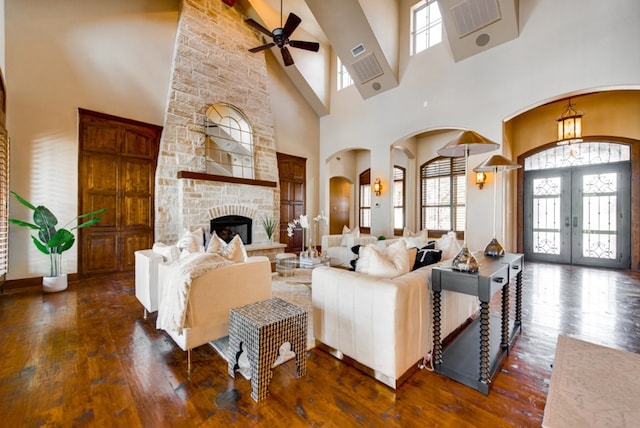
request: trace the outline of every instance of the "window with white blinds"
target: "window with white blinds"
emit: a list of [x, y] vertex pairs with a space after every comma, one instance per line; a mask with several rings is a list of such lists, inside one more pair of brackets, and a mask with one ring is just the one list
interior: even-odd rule
[[465, 203], [466, 197], [465, 168], [465, 161], [464, 157], [449, 158], [441, 157], [423, 164], [420, 169], [421, 183], [421, 229], [427, 229], [431, 232], [440, 233], [445, 233], [449, 231], [464, 232], [466, 209]]

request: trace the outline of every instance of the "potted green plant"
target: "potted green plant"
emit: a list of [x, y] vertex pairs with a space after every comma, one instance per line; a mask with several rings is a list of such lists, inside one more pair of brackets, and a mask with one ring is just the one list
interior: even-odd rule
[[[33, 223], [31, 223], [12, 218], [8, 219], [9, 222], [16, 225], [26, 227], [38, 231], [38, 236], [31, 236], [34, 245], [43, 253], [48, 255], [50, 259], [50, 273], [49, 277], [43, 277], [43, 288], [45, 292], [50, 292], [61, 291], [67, 288], [67, 275], [62, 273], [62, 253], [70, 249], [76, 240], [71, 230], [78, 229], [90, 226], [102, 220], [93, 216], [106, 211], [106, 208], [77, 216], [67, 223], [63, 228], [57, 229], [58, 220], [52, 212], [44, 206], [40, 205], [36, 207], [28, 201], [21, 197], [15, 192], [11, 190], [11, 194], [20, 203], [33, 211]], [[86, 218], [89, 217], [95, 217], [69, 229], [65, 229], [69, 224], [78, 219]]]
[[263, 216], [262, 219], [262, 225], [267, 235], [268, 242], [271, 243], [273, 239], [273, 235], [275, 231], [276, 226], [276, 222], [274, 218], [271, 216]]

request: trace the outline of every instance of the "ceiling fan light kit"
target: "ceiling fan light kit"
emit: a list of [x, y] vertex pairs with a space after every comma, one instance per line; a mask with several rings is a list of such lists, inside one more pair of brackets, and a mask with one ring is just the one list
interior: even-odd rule
[[270, 31], [256, 21], [250, 18], [246, 19], [245, 22], [269, 37], [274, 41], [249, 49], [250, 52], [255, 53], [276, 46], [280, 49], [285, 66], [293, 65], [294, 61], [286, 45], [296, 48], [316, 52], [319, 50], [319, 43], [306, 41], [294, 40], [288, 39], [291, 35], [298, 27], [302, 20], [297, 15], [290, 13], [284, 26], [282, 24], [282, 1], [281, 4], [281, 26], [276, 28], [272, 31]]

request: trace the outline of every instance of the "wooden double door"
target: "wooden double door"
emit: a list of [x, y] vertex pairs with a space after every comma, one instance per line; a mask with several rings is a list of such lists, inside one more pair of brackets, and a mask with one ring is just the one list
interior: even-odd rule
[[151, 248], [153, 241], [154, 215], [154, 181], [161, 131], [161, 127], [80, 109], [79, 114], [79, 213], [84, 213], [107, 207], [107, 212], [100, 215], [101, 221], [95, 225], [78, 231], [78, 272], [81, 277], [130, 271], [135, 268], [134, 254], [135, 250]]

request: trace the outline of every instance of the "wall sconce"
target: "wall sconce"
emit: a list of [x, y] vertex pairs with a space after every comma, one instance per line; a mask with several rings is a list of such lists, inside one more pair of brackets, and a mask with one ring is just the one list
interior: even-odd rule
[[373, 189], [375, 196], [380, 196], [382, 189], [382, 185], [379, 178], [376, 178], [374, 183], [373, 185]]
[[486, 173], [482, 172], [476, 172], [476, 185], [480, 188], [478, 189], [482, 189], [485, 183], [487, 178]]

